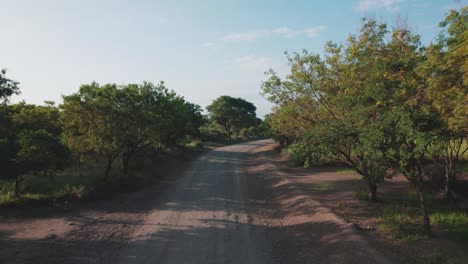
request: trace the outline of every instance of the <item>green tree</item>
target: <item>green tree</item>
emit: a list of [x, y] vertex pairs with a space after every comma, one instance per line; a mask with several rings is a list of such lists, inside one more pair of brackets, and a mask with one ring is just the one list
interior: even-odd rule
[[220, 126], [222, 130], [230, 141], [233, 133], [238, 133], [243, 128], [247, 128], [254, 124], [256, 120], [256, 107], [251, 103], [241, 98], [235, 98], [228, 96], [221, 96], [215, 100], [207, 107], [211, 120]]
[[304, 52], [289, 58], [292, 73], [282, 82], [274, 73], [263, 86], [263, 91], [269, 100], [277, 104], [277, 108], [273, 116], [277, 120], [270, 125], [288, 138], [293, 140], [295, 153], [299, 152], [306, 164], [324, 159], [336, 159], [351, 166], [367, 181], [370, 200], [376, 200], [377, 185], [392, 174], [388, 169], [389, 164], [384, 158], [384, 153], [388, 147], [388, 143], [391, 136], [391, 128], [383, 129], [382, 124], [391, 125], [384, 122], [387, 117], [391, 104], [381, 104], [387, 99], [392, 83], [387, 81], [385, 71], [387, 64], [385, 36], [388, 32], [385, 24], [379, 24], [372, 20], [365, 20], [359, 36], [351, 36], [345, 46], [328, 43], [324, 57]]
[[439, 25], [445, 29], [439, 34], [438, 43], [429, 46], [426, 53], [427, 59], [419, 68], [420, 75], [427, 80], [427, 87], [425, 96], [429, 99], [445, 123], [444, 129], [438, 130], [438, 146], [443, 151], [437, 156], [441, 156], [445, 166], [445, 194], [448, 201], [453, 198], [451, 194], [453, 186], [456, 180], [456, 166], [460, 159], [468, 150], [468, 144], [466, 144], [468, 137], [468, 53], [468, 7], [464, 7], [459, 11], [451, 10], [446, 17]]
[[56, 107], [54, 102], [48, 101], [45, 102], [45, 105], [39, 105], [27, 104], [23, 101], [19, 103], [12, 105], [12, 120], [16, 127], [16, 129], [21, 130], [25, 129], [30, 130], [38, 130], [43, 129], [55, 136], [59, 136], [61, 133], [61, 127], [59, 122], [60, 114], [59, 109]]
[[123, 120], [116, 110], [118, 93], [116, 84], [109, 84], [101, 86], [94, 82], [93, 83], [81, 86], [77, 93], [63, 97], [61, 121], [64, 141], [72, 150], [82, 154], [91, 153], [95, 153], [106, 157], [107, 163], [103, 178], [106, 180], [114, 162], [122, 152], [122, 144], [120, 144], [120, 133], [123, 128]]
[[19, 82], [14, 81], [6, 77], [6, 71], [7, 70], [4, 69], [0, 70], [0, 103], [4, 103], [8, 101], [9, 97], [13, 95], [14, 94], [19, 94]]
[[168, 90], [163, 83], [157, 85], [147, 82], [140, 84], [131, 84], [119, 86], [112, 84], [100, 86], [96, 83], [82, 86], [78, 93], [64, 97], [63, 109], [61, 119], [63, 126], [63, 136], [69, 147], [80, 153], [94, 153], [108, 157], [104, 178], [107, 179], [110, 170], [116, 158], [121, 157], [124, 177], [130, 177], [129, 164], [134, 155], [144, 148], [152, 146], [159, 149], [169, 146], [177, 145], [178, 141], [188, 136], [197, 134], [198, 129], [203, 120], [199, 106], [186, 102], [183, 98]]
[[18, 82], [11, 80], [6, 77], [6, 70], [1, 70], [0, 73], [0, 177], [10, 180], [11, 179], [16, 179], [19, 174], [16, 158], [18, 151], [18, 147], [16, 139], [17, 133], [14, 128], [12, 120], [12, 109], [10, 105], [8, 105], [9, 97], [14, 94], [19, 94], [19, 89]]
[[[17, 159], [21, 169], [20, 176], [29, 172], [41, 172], [45, 175], [49, 176], [51, 184], [55, 183], [55, 174], [59, 171], [65, 168], [70, 160], [70, 153], [68, 148], [56, 137], [43, 129], [38, 130], [23, 130], [18, 137], [19, 150]], [[17, 183], [15, 189], [18, 194], [19, 187]], [[19, 179], [15, 182], [18, 183]]]

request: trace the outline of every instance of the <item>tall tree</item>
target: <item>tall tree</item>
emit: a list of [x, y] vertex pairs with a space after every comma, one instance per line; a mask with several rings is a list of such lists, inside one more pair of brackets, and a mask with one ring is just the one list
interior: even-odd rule
[[445, 125], [444, 129], [438, 130], [438, 145], [442, 150], [441, 156], [445, 166], [445, 195], [448, 200], [452, 200], [452, 187], [456, 180], [456, 166], [460, 159], [468, 150], [468, 144], [466, 144], [468, 139], [468, 95], [468, 7], [463, 7], [460, 11], [451, 10], [446, 17], [439, 25], [445, 29], [440, 34], [437, 43], [430, 45], [427, 49], [427, 58], [419, 69], [420, 74], [427, 80], [427, 87], [425, 95], [436, 109], [444, 121]]
[[228, 96], [221, 96], [213, 101], [207, 108], [211, 119], [217, 124], [221, 127], [222, 131], [226, 134], [228, 140], [231, 140], [233, 133], [238, 132], [243, 128], [247, 128], [255, 124], [256, 118], [256, 107], [251, 103], [241, 98], [235, 98]]
[[6, 77], [6, 70], [0, 70], [0, 177], [8, 179], [18, 179], [19, 174], [17, 160], [18, 146], [16, 138], [18, 133], [15, 130], [12, 120], [12, 109], [10, 105], [8, 105], [9, 99], [11, 95], [19, 93], [19, 83]]
[[263, 86], [263, 90], [270, 100], [278, 105], [278, 109], [273, 117], [282, 118], [276, 122], [280, 127], [287, 128], [286, 135], [295, 140], [295, 144], [299, 146], [298, 151], [303, 152], [306, 162], [319, 160], [322, 156], [327, 155], [349, 165], [367, 181], [370, 200], [376, 200], [377, 185], [392, 174], [388, 170], [389, 164], [383, 157], [391, 135], [391, 129], [382, 129], [390, 104], [382, 104], [388, 96], [391, 83], [386, 82], [385, 70], [387, 62], [385, 37], [388, 32], [385, 24], [379, 24], [372, 20], [365, 20], [359, 36], [350, 36], [345, 46], [327, 43], [324, 58], [304, 51], [303, 55], [297, 54], [290, 59], [291, 73], [284, 82], [274, 75]]
[[82, 153], [94, 153], [105, 156], [107, 160], [107, 165], [104, 174], [106, 180], [114, 162], [122, 151], [122, 146], [119, 141], [119, 134], [122, 130], [123, 126], [122, 118], [117, 111], [115, 111], [118, 93], [116, 84], [108, 84], [101, 86], [94, 82], [87, 85], [82, 85], [77, 93], [67, 96], [63, 98], [61, 121], [63, 129], [63, 135], [65, 143], [73, 150]]

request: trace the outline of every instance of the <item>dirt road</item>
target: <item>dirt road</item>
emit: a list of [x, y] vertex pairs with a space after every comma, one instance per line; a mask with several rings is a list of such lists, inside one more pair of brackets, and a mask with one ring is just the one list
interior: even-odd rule
[[85, 209], [53, 217], [22, 219], [3, 219], [0, 225], [0, 263], [259, 263], [391, 263], [382, 254], [372, 248], [371, 244], [342, 219], [291, 183], [273, 164], [271, 150], [274, 143], [269, 139], [219, 148], [204, 154], [191, 163], [190, 167], [179, 177], [169, 179], [156, 187], [137, 193], [123, 196], [110, 201], [102, 202]]

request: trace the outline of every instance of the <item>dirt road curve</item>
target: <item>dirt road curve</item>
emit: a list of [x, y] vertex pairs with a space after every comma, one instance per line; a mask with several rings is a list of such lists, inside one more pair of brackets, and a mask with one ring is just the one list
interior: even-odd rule
[[[374, 263], [387, 263], [389, 262], [345, 222], [302, 191], [296, 188], [273, 164], [270, 151], [274, 142], [267, 140], [262, 140], [220, 148], [202, 155], [190, 165], [183, 175], [148, 190], [96, 205], [92, 208], [51, 218], [15, 220], [9, 219], [0, 225], [0, 230], [9, 229], [8, 233], [0, 231], [0, 263], [182, 263]], [[54, 226], [46, 225], [54, 222]], [[43, 227], [36, 230], [38, 225]]]

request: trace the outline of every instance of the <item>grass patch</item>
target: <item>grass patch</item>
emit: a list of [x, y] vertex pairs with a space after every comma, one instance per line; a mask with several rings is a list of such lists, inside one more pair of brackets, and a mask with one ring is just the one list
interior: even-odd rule
[[337, 173], [342, 174], [354, 174], [356, 173], [355, 170], [354, 170], [350, 168], [337, 168], [336, 171]]
[[71, 202], [87, 199], [96, 199], [110, 197], [115, 194], [140, 190], [157, 183], [170, 171], [176, 171], [183, 168], [184, 164], [203, 151], [195, 145], [161, 152], [156, 152], [150, 149], [143, 150], [134, 157], [130, 163], [130, 169], [131, 177], [129, 178], [123, 176], [120, 160], [116, 160], [106, 182], [103, 181], [105, 167], [106, 163], [104, 158], [89, 155], [82, 161], [80, 166], [75, 163], [60, 173], [55, 176], [55, 183], [51, 183], [49, 177], [41, 174], [30, 174], [24, 175], [21, 184], [20, 197], [14, 196], [14, 185], [12, 181], [8, 181], [0, 180], [0, 208], [31, 207], [38, 205], [44, 205], [58, 207], [68, 206]]
[[363, 186], [358, 186], [355, 190], [355, 195], [356, 199], [361, 200], [368, 200], [368, 189]]
[[[383, 204], [383, 208], [382, 212], [378, 217], [378, 223], [377, 230], [381, 232], [390, 238], [397, 239], [406, 239], [410, 240], [424, 238], [424, 229], [422, 223], [422, 217], [416, 191], [408, 191], [406, 198], [390, 204]], [[428, 211], [431, 223], [431, 229], [435, 235], [444, 237], [464, 243], [468, 243], [468, 213], [459, 211], [442, 201], [437, 200], [430, 193], [426, 195]]]
[[461, 160], [457, 165], [457, 172], [462, 173], [468, 173], [468, 160]]
[[308, 188], [315, 191], [330, 191], [335, 189], [336, 187], [337, 186], [333, 183], [318, 183], [316, 184], [311, 184], [313, 185]]
[[439, 232], [444, 233], [455, 240], [467, 243], [468, 241], [468, 214], [463, 212], [437, 212], [430, 215], [433, 225], [437, 228]]
[[19, 205], [30, 202], [41, 202], [45, 201], [49, 198], [48, 196], [44, 194], [30, 193], [25, 193], [18, 197], [15, 196], [13, 192], [8, 192], [4, 193], [0, 193], [0, 205], [12, 204]]
[[422, 221], [421, 217], [411, 214], [407, 212], [401, 212], [397, 208], [385, 208], [382, 214], [378, 218], [378, 223], [377, 230], [383, 233], [390, 238], [395, 239], [407, 239], [411, 240], [420, 238], [424, 236], [424, 229], [421, 223]]

